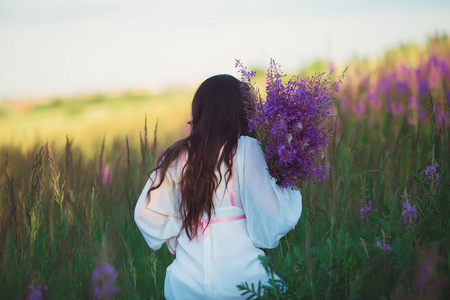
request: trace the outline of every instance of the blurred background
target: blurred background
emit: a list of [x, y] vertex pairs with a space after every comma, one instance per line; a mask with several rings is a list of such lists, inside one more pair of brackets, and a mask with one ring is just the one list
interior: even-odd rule
[[[356, 107], [358, 114], [365, 115], [370, 107], [366, 99], [380, 91], [374, 85], [388, 74], [405, 65], [409, 71], [416, 69], [434, 54], [448, 62], [448, 41], [446, 33], [450, 31], [450, 2], [438, 0], [422, 1], [359, 1], [353, 0], [331, 1], [258, 0], [242, 1], [171, 0], [167, 1], [81, 0], [44, 0], [38, 1], [24, 0], [10, 1], [0, 0], [0, 109], [1, 145], [13, 145], [22, 149], [49, 140], [57, 146], [66, 144], [66, 136], [87, 151], [100, 143], [106, 137], [107, 145], [112, 143], [112, 137], [138, 136], [147, 115], [149, 129], [159, 121], [160, 144], [164, 147], [187, 133], [186, 122], [190, 117], [189, 105], [196, 88], [207, 77], [220, 73], [228, 73], [238, 77], [234, 59], [239, 59], [251, 69], [256, 70], [263, 86], [264, 71], [273, 57], [287, 74], [311, 75], [316, 72], [341, 71], [348, 65], [348, 79], [344, 81], [345, 93], [337, 96], [341, 113]], [[359, 93], [364, 76], [369, 78], [363, 94]], [[421, 78], [398, 79], [414, 85]], [[382, 105], [376, 109], [386, 108], [386, 100], [379, 97]], [[431, 40], [435, 41], [434, 53], [430, 53]], [[440, 93], [446, 98], [446, 87]]]

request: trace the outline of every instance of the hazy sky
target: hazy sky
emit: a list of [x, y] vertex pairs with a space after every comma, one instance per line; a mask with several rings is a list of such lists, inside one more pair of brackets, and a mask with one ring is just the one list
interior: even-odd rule
[[340, 0], [303, 1], [299, 0], [251, 0], [214, 1], [200, 0], [158, 0], [0, 0], [0, 98], [13, 98], [67, 95], [85, 92], [132, 89], [145, 89], [178, 84], [198, 84], [207, 77], [219, 73], [228, 73], [238, 76], [234, 67], [234, 59], [239, 57], [246, 65], [266, 67], [272, 57], [286, 70], [296, 70], [318, 58], [326, 58], [336, 63], [343, 62], [356, 55], [360, 57], [379, 55], [387, 48], [411, 41], [422, 43], [433, 33], [450, 33], [450, 1]]

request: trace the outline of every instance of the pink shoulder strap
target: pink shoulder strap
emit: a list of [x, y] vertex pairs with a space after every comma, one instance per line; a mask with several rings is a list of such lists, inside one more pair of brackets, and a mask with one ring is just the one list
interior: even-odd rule
[[232, 182], [232, 177], [230, 177], [228, 183], [228, 188], [230, 195], [230, 199], [232, 207], [233, 206], [235, 206], [233, 191]]

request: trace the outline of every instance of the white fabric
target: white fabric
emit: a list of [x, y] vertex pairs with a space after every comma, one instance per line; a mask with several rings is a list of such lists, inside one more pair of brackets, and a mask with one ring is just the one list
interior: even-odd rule
[[[165, 298], [170, 299], [244, 299], [236, 286], [242, 282], [254, 283], [257, 287], [259, 280], [263, 285], [269, 279], [257, 256], [265, 253], [260, 248], [273, 248], [277, 246], [280, 238], [296, 225], [301, 214], [302, 206], [300, 192], [282, 188], [277, 185], [275, 179], [269, 175], [263, 153], [258, 142], [253, 138], [242, 136], [239, 140], [233, 163], [232, 183], [235, 206], [231, 205], [229, 192], [226, 188], [225, 180], [221, 181], [215, 196], [215, 212], [211, 219], [236, 217], [245, 214], [246, 219], [210, 224], [205, 237], [203, 230], [199, 229], [198, 239], [189, 240], [184, 230], [177, 239], [182, 223], [178, 213], [178, 205], [180, 197], [179, 185], [183, 162], [182, 157], [171, 166], [161, 187], [151, 192], [149, 203], [147, 194], [152, 182], [158, 175], [152, 174], [139, 197], [135, 210], [135, 221], [149, 246], [154, 250], [159, 249], [166, 241], [171, 251], [176, 247], [176, 259], [167, 269], [165, 283]], [[225, 174], [225, 165], [221, 173]], [[159, 184], [159, 178], [155, 181]]]

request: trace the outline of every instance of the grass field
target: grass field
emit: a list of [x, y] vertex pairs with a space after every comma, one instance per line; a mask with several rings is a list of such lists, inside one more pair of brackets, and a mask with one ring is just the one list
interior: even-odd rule
[[[304, 212], [297, 227], [281, 240], [279, 247], [268, 251], [262, 263], [284, 280], [284, 288], [274, 282], [260, 291], [244, 284], [240, 287], [250, 298], [269, 299], [450, 299], [450, 185], [449, 166], [450, 38], [432, 37], [426, 46], [408, 45], [387, 51], [385, 56], [372, 60], [356, 60], [348, 64], [349, 69], [334, 106], [338, 121], [338, 130], [327, 151], [332, 173], [317, 185], [302, 185]], [[166, 249], [151, 252], [133, 221], [134, 207], [155, 157], [169, 144], [187, 133], [185, 127], [194, 90], [184, 89], [153, 95], [131, 93], [70, 99], [58, 99], [37, 103], [2, 103], [0, 109], [0, 165], [1, 169], [0, 190], [0, 290], [3, 299], [32, 298], [71, 299], [98, 298], [163, 299], [164, 270], [174, 258]], [[154, 134], [156, 118], [158, 122], [157, 143]], [[319, 63], [314, 70], [328, 67]]]

